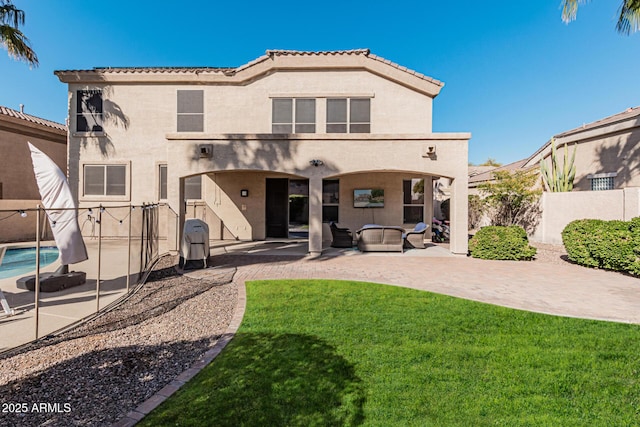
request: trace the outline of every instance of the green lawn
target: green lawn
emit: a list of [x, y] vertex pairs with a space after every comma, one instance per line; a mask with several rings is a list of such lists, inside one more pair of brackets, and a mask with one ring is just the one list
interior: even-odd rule
[[256, 281], [247, 284], [247, 310], [239, 332], [218, 358], [187, 385], [145, 419], [140, 425], [231, 426], [324, 426], [359, 425], [382, 426], [625, 426], [640, 425], [640, 326], [564, 318], [518, 311], [410, 289], [359, 282], [306, 280]]

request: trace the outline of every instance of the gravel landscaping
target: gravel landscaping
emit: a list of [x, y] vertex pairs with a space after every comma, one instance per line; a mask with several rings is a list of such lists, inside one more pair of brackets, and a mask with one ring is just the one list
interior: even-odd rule
[[237, 301], [237, 288], [232, 282], [235, 268], [222, 268], [217, 270], [217, 274], [198, 279], [178, 275], [174, 270], [175, 258], [164, 257], [155, 269], [146, 284], [119, 306], [103, 315], [62, 334], [3, 355], [0, 359], [0, 399], [1, 406], [0, 426], [34, 425], [61, 426], [102, 426], [112, 424], [162, 388], [195, 362], [205, 352], [214, 345], [230, 323]]

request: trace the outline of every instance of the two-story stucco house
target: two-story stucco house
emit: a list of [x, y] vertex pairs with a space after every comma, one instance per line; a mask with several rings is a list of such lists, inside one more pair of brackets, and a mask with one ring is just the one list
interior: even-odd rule
[[[451, 221], [452, 227], [451, 252], [467, 253], [467, 152], [470, 133], [432, 133], [432, 104], [444, 83], [361, 50], [312, 52], [274, 50], [238, 68], [105, 68], [59, 71], [55, 73], [69, 88], [69, 179], [81, 206], [164, 201], [184, 220], [187, 199], [200, 199], [213, 213], [218, 224], [211, 228], [212, 237], [254, 240], [287, 236], [291, 188], [309, 196], [305, 214], [309, 227], [309, 253], [319, 253], [330, 236], [328, 221], [334, 221], [355, 231], [367, 223], [411, 227], [420, 220], [429, 223], [433, 213], [432, 180], [442, 176], [452, 179]], [[371, 190], [384, 195], [384, 203], [369, 208], [354, 203], [359, 190]], [[180, 234], [181, 225], [168, 221], [168, 236]], [[424, 180], [424, 194], [415, 195], [418, 181]]]

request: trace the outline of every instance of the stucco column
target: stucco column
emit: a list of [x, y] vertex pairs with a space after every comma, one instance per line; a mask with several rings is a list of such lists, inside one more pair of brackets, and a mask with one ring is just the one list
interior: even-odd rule
[[466, 255], [468, 251], [468, 183], [467, 179], [457, 178], [453, 180], [451, 187], [450, 218], [451, 229], [450, 232], [450, 251], [455, 254], [462, 254]]
[[319, 176], [313, 176], [309, 178], [309, 253], [313, 255], [320, 255], [322, 251], [322, 178]]
[[431, 236], [431, 224], [433, 216], [434, 205], [433, 200], [433, 176], [424, 176], [423, 194], [424, 202], [424, 212], [423, 219], [424, 223], [428, 225], [428, 229], [427, 236]]

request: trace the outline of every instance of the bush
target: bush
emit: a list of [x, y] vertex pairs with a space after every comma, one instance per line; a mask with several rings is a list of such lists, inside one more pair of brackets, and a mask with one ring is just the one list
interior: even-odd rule
[[530, 260], [536, 255], [536, 248], [532, 247], [528, 244], [528, 239], [525, 230], [520, 226], [488, 226], [480, 229], [474, 236], [469, 243], [471, 256], [475, 258], [501, 260]]
[[572, 221], [565, 228], [562, 233], [563, 242], [570, 260], [580, 265], [604, 269], [627, 272], [636, 275], [640, 275], [640, 218], [635, 218], [630, 221], [586, 219]]

